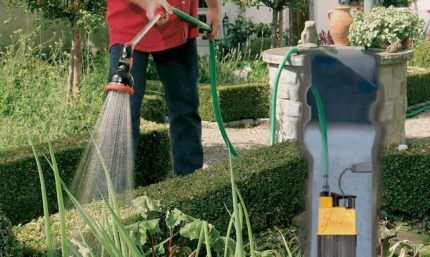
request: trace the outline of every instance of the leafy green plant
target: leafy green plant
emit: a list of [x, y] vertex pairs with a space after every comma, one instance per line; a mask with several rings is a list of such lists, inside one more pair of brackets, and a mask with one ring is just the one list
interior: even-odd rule
[[367, 13], [360, 13], [355, 17], [349, 29], [349, 35], [348, 37], [352, 45], [359, 46], [366, 48], [376, 47], [377, 48], [386, 47], [391, 44], [397, 42], [403, 43], [407, 40], [412, 40], [421, 36], [423, 29], [423, 21], [410, 10], [400, 10], [393, 8], [376, 7]]
[[430, 245], [426, 244], [422, 242], [413, 242], [407, 239], [400, 240], [396, 238], [400, 232], [411, 230], [405, 224], [401, 222], [397, 223], [390, 222], [386, 220], [381, 221], [379, 226], [380, 230], [379, 240], [380, 254], [381, 257], [421, 257], [430, 256]]
[[[270, 31], [270, 26], [263, 23], [255, 23], [251, 21], [251, 20], [239, 15], [233, 23], [224, 24], [226, 29], [225, 36], [222, 41], [220, 41], [218, 45], [221, 51], [225, 54], [229, 53], [229, 49], [238, 49], [242, 51], [242, 52], [246, 52], [248, 46], [256, 41], [263, 42], [260, 40], [270, 37], [271, 29]], [[264, 45], [261, 50], [266, 50], [270, 45], [270, 40], [268, 45]], [[259, 53], [254, 51], [252, 57]]]

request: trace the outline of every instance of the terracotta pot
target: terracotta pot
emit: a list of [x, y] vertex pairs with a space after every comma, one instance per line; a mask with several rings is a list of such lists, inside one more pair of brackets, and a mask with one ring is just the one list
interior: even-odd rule
[[348, 46], [349, 44], [348, 35], [349, 27], [352, 22], [352, 17], [350, 13], [350, 6], [340, 6], [334, 8], [328, 12], [329, 30], [332, 36], [335, 45], [339, 45]]

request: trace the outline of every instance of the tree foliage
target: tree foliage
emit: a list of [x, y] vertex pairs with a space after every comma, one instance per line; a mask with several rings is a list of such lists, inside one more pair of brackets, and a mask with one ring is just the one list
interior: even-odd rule
[[25, 0], [31, 12], [37, 12], [42, 15], [43, 18], [49, 20], [62, 19], [67, 21], [74, 27], [79, 27], [83, 28], [88, 32], [104, 22], [104, 17], [106, 10], [106, 1], [100, 0], [76, 0], [72, 1], [66, 0]]

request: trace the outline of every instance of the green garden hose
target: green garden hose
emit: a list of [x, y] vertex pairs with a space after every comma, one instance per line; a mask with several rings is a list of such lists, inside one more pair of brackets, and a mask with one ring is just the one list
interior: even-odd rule
[[[324, 106], [320, 95], [316, 87], [312, 86], [311, 85], [310, 90], [316, 102], [320, 130], [322, 143], [321, 147], [321, 151], [323, 168], [323, 191], [329, 191], [329, 185], [328, 181], [329, 175], [329, 156], [327, 136], [327, 128], [326, 123]], [[277, 100], [278, 86], [281, 74], [284, 68], [286, 62], [291, 59], [292, 54], [299, 53], [297, 48], [293, 47], [286, 53], [278, 69], [272, 89], [272, 96], [270, 121], [271, 125], [271, 138], [270, 145], [275, 144], [276, 140], [276, 110]]]
[[271, 145], [275, 144], [276, 140], [276, 111], [277, 97], [279, 80], [284, 67], [287, 60], [291, 60], [291, 55], [294, 53], [298, 53], [298, 49], [296, 48], [292, 48], [285, 54], [284, 58], [279, 66], [272, 89], [271, 109], [270, 122], [271, 126], [271, 130], [270, 145]]
[[[211, 92], [215, 116], [219, 129], [224, 140], [230, 152], [234, 156], [238, 155], [229, 138], [225, 129], [220, 109], [217, 86], [216, 73], [216, 63], [215, 48], [215, 44], [213, 39], [209, 39], [209, 60], [210, 68], [211, 88]], [[193, 24], [199, 28], [205, 31], [210, 33], [212, 31], [212, 27], [207, 24], [202, 22], [196, 18], [185, 13], [176, 8], [172, 8], [173, 13], [183, 20]]]
[[406, 112], [406, 117], [407, 119], [415, 117], [422, 113], [427, 111], [430, 110], [430, 102], [429, 104], [425, 104], [420, 107], [413, 110], [409, 111]]
[[328, 149], [327, 130], [325, 115], [325, 111], [323, 103], [320, 95], [316, 87], [312, 86], [311, 85], [310, 89], [313, 96], [316, 102], [318, 115], [322, 145], [321, 154], [322, 154], [323, 174], [323, 181], [324, 179], [323, 187], [324, 191], [329, 191], [329, 153]]

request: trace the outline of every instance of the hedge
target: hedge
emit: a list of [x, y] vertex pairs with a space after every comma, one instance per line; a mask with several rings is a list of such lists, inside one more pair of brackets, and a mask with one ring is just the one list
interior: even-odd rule
[[[224, 122], [234, 121], [244, 119], [248, 119], [268, 117], [270, 108], [269, 103], [270, 95], [269, 84], [257, 84], [220, 85], [219, 89], [219, 99], [221, 112]], [[213, 106], [212, 104], [211, 89], [209, 85], [200, 85], [200, 113], [202, 120], [215, 121]]]
[[408, 67], [407, 84], [407, 95], [408, 105], [411, 106], [421, 103], [425, 102], [430, 101], [430, 70], [416, 67]]
[[[269, 107], [270, 92], [269, 85], [265, 83], [251, 83], [247, 84], [240, 84], [222, 85], [218, 86], [220, 107], [222, 116], [225, 122], [234, 121], [244, 119], [251, 119], [268, 117], [270, 106]], [[162, 114], [157, 111], [166, 110], [165, 116], [167, 114], [167, 109], [164, 102], [164, 91], [160, 82], [152, 81], [148, 81], [147, 91], [149, 95], [146, 102], [144, 100], [142, 116], [146, 119], [154, 120], [154, 116], [153, 111], [157, 112], [157, 120]], [[215, 121], [210, 85], [206, 84], [202, 84], [199, 86], [200, 96], [200, 107], [199, 112], [202, 120], [209, 121]]]
[[415, 66], [423, 68], [427, 68], [430, 69], [430, 41], [428, 41], [419, 46], [415, 48], [414, 49], [414, 56], [412, 60], [408, 63], [412, 66]]
[[10, 221], [0, 209], [0, 257], [15, 257], [23, 255], [18, 242], [14, 237], [12, 229], [12, 225]]
[[[304, 158], [293, 143], [288, 142], [255, 151], [247, 155], [236, 157], [233, 162], [236, 180], [250, 212], [254, 232], [259, 232], [271, 227], [287, 225], [295, 215], [299, 214], [304, 208], [304, 192], [306, 185], [307, 164]], [[405, 151], [400, 151], [395, 147], [388, 147], [381, 157], [383, 170], [381, 178], [381, 209], [391, 217], [413, 220], [420, 219], [430, 212], [430, 191], [427, 187], [430, 183], [430, 145], [415, 144]], [[225, 162], [213, 166], [207, 169], [198, 171], [188, 176], [171, 178], [162, 182], [141, 188], [136, 191], [137, 195], [146, 194], [156, 199], [160, 199], [166, 208], [178, 208], [186, 213], [213, 223], [221, 231], [225, 231], [228, 220], [228, 215], [223, 204], [231, 208], [231, 196], [229, 180], [226, 171], [228, 166]], [[28, 224], [14, 228], [14, 234], [23, 246], [28, 256], [39, 255], [45, 248], [43, 238], [43, 221], [39, 219]], [[100, 217], [102, 206], [99, 202], [89, 205], [89, 209], [96, 218]], [[70, 227], [79, 227], [77, 217], [74, 211], [70, 211], [67, 218], [70, 222]], [[123, 216], [129, 220], [135, 218], [135, 211], [127, 207], [122, 209]], [[58, 240], [58, 215], [53, 215], [55, 233]]]
[[430, 192], [429, 188], [430, 182], [430, 144], [416, 144], [410, 146], [407, 151], [398, 151], [396, 147], [390, 147], [386, 150], [382, 160], [383, 168], [383, 172], [381, 178], [381, 208], [390, 218], [400, 218], [408, 220], [416, 220], [430, 214]]
[[[293, 143], [285, 143], [262, 149], [233, 159], [233, 165], [236, 181], [246, 203], [255, 233], [271, 227], [289, 223], [293, 217], [304, 209], [304, 193], [307, 170], [305, 162]], [[225, 231], [229, 220], [229, 215], [224, 206], [231, 208], [231, 188], [228, 173], [228, 162], [223, 162], [204, 170], [200, 170], [188, 176], [171, 178], [156, 184], [141, 188], [136, 191], [137, 195], [142, 195], [146, 194], [152, 198], [159, 199], [166, 209], [177, 208], [188, 214], [208, 221], [216, 226], [221, 231]], [[13, 229], [16, 237], [24, 248], [27, 256], [40, 256], [45, 249], [43, 230], [43, 220], [40, 218], [23, 226], [18, 226]], [[81, 226], [75, 212], [70, 210], [67, 215], [67, 219], [71, 228]], [[103, 206], [99, 203], [93, 203], [87, 207], [93, 215], [99, 219]], [[122, 214], [125, 219], [129, 220], [136, 216], [135, 210], [130, 207], [122, 208]], [[52, 215], [53, 228], [57, 241], [59, 236], [58, 225], [58, 215]]]
[[[0, 154], [0, 207], [13, 224], [23, 223], [40, 216], [43, 215], [43, 211], [38, 174], [34, 157], [32, 152], [31, 147], [22, 147], [4, 152]], [[171, 172], [170, 161], [170, 149], [168, 135], [166, 126], [149, 122], [144, 122], [142, 126], [138, 153], [136, 163], [136, 182], [140, 185], [147, 185], [151, 183], [157, 182], [166, 177]], [[88, 137], [84, 138], [71, 138], [54, 144], [62, 179], [68, 184], [70, 184], [81, 158], [81, 156], [88, 143]], [[55, 198], [55, 188], [53, 174], [44, 157], [40, 158], [45, 177], [47, 188], [47, 193], [49, 200], [49, 207], [51, 212], [56, 212], [57, 208]], [[40, 154], [49, 155], [46, 148], [46, 144], [38, 146]]]
[[165, 123], [165, 118], [167, 114], [167, 106], [164, 97], [164, 95], [160, 93], [148, 93], [150, 94], [145, 94], [144, 100], [142, 104], [141, 113], [141, 117], [145, 119], [146, 120], [155, 122], [160, 123]]

